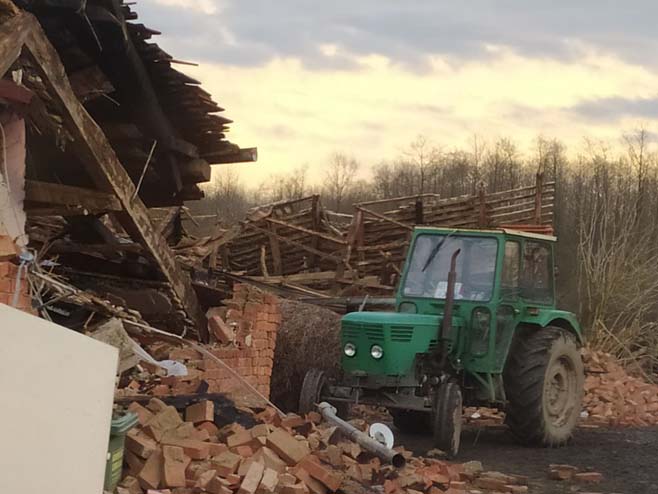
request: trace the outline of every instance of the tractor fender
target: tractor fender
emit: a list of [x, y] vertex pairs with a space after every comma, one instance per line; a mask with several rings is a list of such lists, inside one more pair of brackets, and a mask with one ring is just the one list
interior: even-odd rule
[[575, 315], [570, 312], [551, 309], [549, 310], [540, 310], [538, 315], [525, 314], [519, 321], [519, 326], [533, 326], [543, 328], [549, 326], [558, 327], [570, 332], [575, 336], [579, 344], [583, 345], [584, 339], [581, 327]]

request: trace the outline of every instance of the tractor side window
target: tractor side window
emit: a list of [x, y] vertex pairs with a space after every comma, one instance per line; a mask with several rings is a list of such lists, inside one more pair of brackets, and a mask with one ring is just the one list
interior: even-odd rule
[[521, 268], [520, 245], [517, 241], [506, 241], [505, 247], [501, 280], [501, 294], [503, 299], [510, 300], [514, 300], [518, 298], [519, 292], [519, 281]]
[[533, 241], [526, 241], [524, 246], [523, 259], [523, 267], [521, 277], [521, 285], [520, 290], [522, 298], [528, 301], [543, 304], [551, 304], [553, 301], [553, 290], [552, 275], [553, 271], [551, 249], [547, 244]]

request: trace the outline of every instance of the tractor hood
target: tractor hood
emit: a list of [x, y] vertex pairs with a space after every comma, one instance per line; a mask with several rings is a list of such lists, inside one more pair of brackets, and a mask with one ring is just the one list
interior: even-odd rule
[[[437, 336], [443, 315], [431, 315], [383, 312], [355, 312], [343, 316], [341, 323], [341, 339], [343, 350], [348, 343], [355, 347], [354, 356], [348, 356], [343, 352], [343, 371], [388, 376], [399, 376], [406, 375], [412, 371], [416, 354], [427, 353], [437, 345]], [[463, 322], [460, 317], [453, 317], [453, 330], [448, 343], [455, 341]], [[382, 351], [381, 359], [373, 357], [373, 347], [379, 347]]]

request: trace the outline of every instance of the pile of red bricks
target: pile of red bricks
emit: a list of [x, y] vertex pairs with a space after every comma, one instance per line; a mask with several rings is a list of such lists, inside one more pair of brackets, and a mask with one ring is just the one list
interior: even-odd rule
[[658, 385], [646, 383], [641, 379], [629, 375], [614, 357], [605, 353], [586, 350], [583, 355], [586, 370], [584, 408], [588, 414], [587, 421], [593, 424], [611, 426], [643, 426], [658, 425]]
[[126, 439], [125, 470], [117, 494], [191, 494], [196, 493], [229, 494], [325, 494], [338, 491], [354, 494], [376, 491], [385, 494], [463, 494], [476, 491], [518, 494], [527, 492], [527, 479], [495, 472], [484, 472], [479, 462], [453, 464], [435, 459], [413, 457], [408, 451], [400, 450], [407, 459], [407, 466], [397, 470], [343, 437], [339, 430], [322, 421], [320, 415], [314, 412], [303, 418], [292, 413], [282, 418], [271, 408], [252, 415], [258, 424], [248, 429], [235, 423], [219, 428], [213, 423], [214, 405], [211, 401], [202, 401], [188, 407], [183, 419], [174, 408], [153, 397], [146, 407], [134, 403], [128, 408], [139, 416], [139, 426], [129, 432]]
[[[247, 285], [236, 285], [232, 299], [223, 307], [209, 310], [209, 328], [216, 341], [203, 347], [217, 357], [265, 396], [269, 396], [276, 337], [282, 319], [277, 298]], [[188, 375], [179, 377], [158, 375], [163, 373], [150, 366], [145, 366], [154, 372], [136, 375], [121, 394], [146, 394], [156, 396], [194, 394], [205, 381], [209, 393], [224, 393], [234, 398], [242, 404], [250, 404], [251, 396], [244, 392], [244, 387], [228, 370], [215, 360], [189, 347], [174, 347], [167, 343], [157, 343], [147, 348], [158, 360], [170, 359], [184, 363], [188, 369]]]

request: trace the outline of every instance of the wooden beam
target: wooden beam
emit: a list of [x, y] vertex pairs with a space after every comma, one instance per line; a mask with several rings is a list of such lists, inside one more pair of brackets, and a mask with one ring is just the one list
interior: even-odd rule
[[120, 202], [115, 195], [94, 190], [72, 186], [31, 180], [26, 180], [25, 185], [25, 200], [53, 205], [62, 205], [71, 207], [77, 210], [102, 211], [121, 211], [122, 207]]
[[334, 243], [341, 245], [347, 245], [347, 242], [345, 240], [339, 239], [323, 233], [307, 229], [303, 227], [279, 220], [268, 217], [264, 219], [270, 223], [302, 232], [315, 237], [321, 238]]
[[2, 77], [13, 64], [20, 55], [26, 38], [30, 32], [33, 26], [33, 19], [23, 12], [4, 21], [0, 26], [0, 77]]
[[335, 255], [326, 253], [305, 245], [303, 243], [289, 239], [278, 234], [273, 233], [263, 228], [255, 226], [254, 224], [246, 222], [242, 223], [246, 228], [250, 228], [258, 231], [267, 235], [271, 233], [273, 235], [281, 242], [289, 244], [294, 245], [312, 254], [315, 254], [323, 258], [331, 259], [337, 262], [343, 262], [343, 259]]
[[270, 232], [268, 234], [269, 240], [272, 257], [274, 272], [275, 275], [281, 275], [283, 271], [282, 264], [282, 260], [280, 246], [279, 241], [276, 236], [277, 235], [276, 228], [276, 224], [268, 224]]
[[361, 206], [356, 206], [357, 209], [377, 218], [394, 224], [413, 232], [413, 227], [409, 225], [390, 218], [386, 216], [368, 209]]
[[235, 152], [225, 153], [208, 153], [202, 156], [210, 163], [213, 164], [225, 164], [249, 162], [256, 162], [258, 158], [257, 148], [244, 148]]
[[200, 307], [188, 275], [182, 271], [164, 238], [155, 232], [146, 208], [138, 196], [133, 199], [135, 188], [131, 179], [119, 161], [114, 151], [100, 128], [83, 107], [73, 92], [57, 53], [45, 35], [37, 20], [29, 14], [23, 12], [22, 16], [28, 16], [31, 27], [25, 41], [28, 54], [40, 76], [52, 99], [52, 104], [58, 107], [68, 130], [75, 139], [71, 144], [96, 186], [101, 190], [115, 195], [120, 202], [124, 211], [116, 214], [122, 225], [134, 240], [142, 244], [155, 261], [190, 318], [194, 322], [202, 340], [208, 341], [209, 337], [205, 315]]
[[181, 176], [184, 183], [196, 183], [209, 182], [211, 178], [211, 167], [205, 159], [195, 159], [185, 163], [180, 166]]

